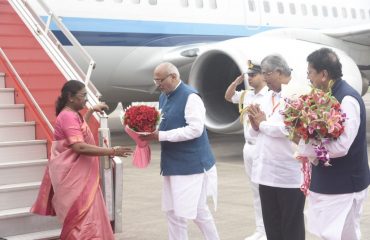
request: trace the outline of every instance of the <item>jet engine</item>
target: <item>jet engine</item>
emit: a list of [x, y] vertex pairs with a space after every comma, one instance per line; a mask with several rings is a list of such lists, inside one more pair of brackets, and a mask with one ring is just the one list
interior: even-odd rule
[[[247, 60], [252, 60], [259, 63], [266, 56], [270, 54], [279, 54], [284, 57], [292, 69], [292, 81], [298, 81], [302, 84], [311, 84], [307, 78], [307, 65], [306, 58], [312, 52], [322, 47], [328, 47], [324, 45], [294, 39], [257, 37], [239, 38], [213, 44], [202, 50], [197, 58], [193, 63], [189, 77], [189, 84], [195, 87], [199, 92], [204, 102], [206, 109], [206, 125], [209, 130], [220, 133], [234, 133], [242, 131], [242, 126], [239, 121], [238, 105], [227, 102], [224, 98], [225, 92], [230, 83], [238, 76], [247, 70]], [[362, 79], [361, 74], [355, 62], [341, 50], [332, 48], [338, 55], [343, 66], [343, 78], [360, 93], [362, 92]], [[247, 89], [249, 85], [246, 78], [243, 84], [237, 90]]]

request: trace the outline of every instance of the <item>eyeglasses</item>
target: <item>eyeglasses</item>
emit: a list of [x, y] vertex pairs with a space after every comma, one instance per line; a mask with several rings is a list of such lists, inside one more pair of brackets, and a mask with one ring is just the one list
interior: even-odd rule
[[161, 79], [153, 79], [154, 84], [158, 86], [159, 85], [165, 81], [168, 77], [172, 75], [172, 73], [169, 74], [165, 77]]
[[272, 76], [271, 75], [274, 71], [267, 72], [263, 71], [262, 70], [262, 75], [264, 75], [266, 77]]

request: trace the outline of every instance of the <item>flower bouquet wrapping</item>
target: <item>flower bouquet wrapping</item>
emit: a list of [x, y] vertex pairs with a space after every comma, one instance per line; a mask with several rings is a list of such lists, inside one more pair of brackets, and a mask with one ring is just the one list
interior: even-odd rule
[[155, 131], [159, 125], [160, 119], [160, 112], [154, 107], [143, 105], [134, 105], [136, 106], [131, 106], [126, 109], [122, 118], [125, 131], [135, 142], [136, 146], [135, 150], [133, 154], [133, 165], [139, 168], [144, 168], [148, 166], [150, 162], [151, 158], [151, 152], [150, 147], [148, 142], [141, 140], [139, 136], [149, 134]]
[[311, 162], [315, 165], [322, 164], [325, 166], [331, 166], [330, 161], [329, 153], [325, 145], [329, 142], [338, 138], [344, 131], [345, 114], [341, 112], [340, 104], [336, 98], [330, 92], [325, 92], [316, 88], [312, 88], [311, 93], [303, 95], [295, 99], [285, 98], [285, 108], [282, 112], [285, 125], [289, 133], [289, 137], [292, 141], [296, 136], [304, 140], [306, 144], [312, 144], [317, 157], [310, 159], [306, 157], [298, 156], [296, 157], [301, 160], [303, 165], [302, 170], [304, 174], [304, 182], [301, 189], [307, 196], [311, 177]]

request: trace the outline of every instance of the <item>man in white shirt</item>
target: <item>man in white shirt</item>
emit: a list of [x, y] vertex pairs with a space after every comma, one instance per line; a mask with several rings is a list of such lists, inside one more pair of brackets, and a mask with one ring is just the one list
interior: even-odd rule
[[243, 150], [243, 154], [244, 164], [247, 176], [250, 182], [253, 194], [253, 201], [255, 220], [256, 228], [253, 234], [244, 240], [266, 240], [265, 230], [263, 222], [260, 198], [258, 188], [258, 184], [251, 182], [251, 175], [253, 159], [255, 154], [255, 147], [256, 139], [249, 134], [250, 129], [249, 119], [246, 112], [250, 104], [258, 104], [261, 106], [265, 95], [269, 92], [261, 72], [261, 68], [258, 64], [253, 64], [250, 59], [248, 62], [248, 70], [246, 74], [248, 77], [249, 86], [254, 90], [248, 90], [236, 91], [237, 86], [244, 82], [244, 74], [239, 76], [230, 84], [225, 93], [225, 99], [230, 102], [237, 104], [239, 104], [240, 118], [243, 124], [245, 140], [245, 144]]
[[305, 235], [304, 220], [303, 213], [305, 198], [300, 189], [302, 182], [301, 165], [293, 156], [294, 152], [294, 147], [288, 138], [288, 134], [283, 121], [283, 116], [278, 112], [284, 108], [281, 92], [282, 84], [288, 84], [291, 79], [291, 70], [285, 60], [279, 55], [269, 55], [262, 60], [261, 65], [262, 73], [268, 86], [271, 91], [265, 96], [265, 109], [262, 111], [258, 105], [251, 105], [248, 109], [248, 115], [252, 126], [251, 135], [257, 136], [256, 149], [257, 154], [253, 160], [252, 175], [252, 180], [259, 185], [259, 190], [262, 208], [262, 212], [267, 239], [274, 240], [305, 240]]
[[[370, 177], [367, 153], [366, 132], [366, 112], [364, 103], [359, 93], [342, 79], [342, 66], [336, 53], [328, 48], [322, 48], [313, 52], [307, 57], [308, 65], [308, 69], [307, 76], [315, 87], [327, 91], [331, 91], [333, 96], [341, 103], [341, 111], [346, 114], [346, 119], [344, 123], [344, 131], [337, 140], [329, 142], [325, 146], [329, 152], [330, 162], [331, 166], [325, 166], [320, 163], [316, 166], [312, 166], [312, 173], [310, 189], [310, 193], [307, 198], [308, 206], [306, 212], [308, 231], [321, 238], [327, 240], [358, 240], [361, 238], [360, 225], [360, 218], [362, 211], [363, 204], [367, 196], [368, 186], [370, 183]], [[316, 157], [312, 144], [306, 144], [301, 140], [299, 146], [299, 156]]]
[[215, 164], [215, 160], [209, 143], [205, 125], [205, 108], [202, 100], [196, 90], [185, 84], [180, 79], [180, 75], [178, 70], [172, 63], [166, 62], [158, 65], [154, 71], [154, 81], [162, 93], [159, 100], [159, 106], [162, 112], [162, 120], [158, 131], [146, 136], [140, 137], [144, 140], [158, 140], [161, 144], [161, 173], [164, 178], [163, 184], [162, 205], [162, 210], [166, 212], [168, 223], [169, 240], [188, 240], [187, 225], [187, 220], [191, 218], [200, 229], [203, 235], [205, 240], [218, 240], [219, 236], [211, 213], [207, 204], [207, 196], [212, 195], [216, 206], [217, 194], [217, 172]]

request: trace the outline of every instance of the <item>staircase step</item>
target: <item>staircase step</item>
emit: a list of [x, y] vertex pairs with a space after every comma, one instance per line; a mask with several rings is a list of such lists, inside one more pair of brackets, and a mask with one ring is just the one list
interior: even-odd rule
[[31, 34], [28, 36], [4, 36], [0, 35], [0, 46], [5, 49], [9, 47], [12, 48], [31, 48], [37, 46], [39, 46], [37, 41], [35, 40]]
[[9, 123], [0, 123], [0, 142], [11, 141], [15, 141], [34, 140], [35, 138], [35, 122], [13, 122]]
[[24, 183], [4, 185], [0, 185], [0, 210], [4, 210], [18, 208], [22, 208], [32, 206], [32, 205], [36, 199], [40, 186], [40, 182], [30, 182], [28, 183]]
[[56, 66], [52, 61], [48, 60], [46, 61], [12, 61], [13, 66], [17, 69], [17, 71], [21, 76], [25, 73], [30, 74], [51, 74], [60, 73], [60, 72]]
[[15, 13], [14, 12], [14, 10], [11, 5], [7, 2], [1, 1], [0, 4], [0, 13], [5, 14]]
[[[1, 24], [2, 22], [2, 26], [0, 29], [0, 36], [28, 36], [29, 34], [29, 30], [22, 24], [6, 24], [6, 21], [10, 21], [14, 22], [14, 17], [10, 15], [4, 15], [5, 19], [2, 19]], [[5, 18], [7, 17], [8, 19]]]
[[39, 232], [19, 235], [13, 236], [7, 236], [6, 240], [55, 240], [59, 239], [60, 233], [61, 233], [61, 229], [57, 229], [53, 230]]
[[[17, 48], [7, 48], [6, 51], [6, 53], [8, 57], [12, 62], [12, 60], [19, 61], [26, 61], [24, 60], [30, 61], [49, 60], [50, 60], [49, 56], [43, 51], [40, 51], [40, 48], [19, 49]], [[61, 75], [56, 75], [59, 76]]]
[[12, 26], [20, 25], [22, 24], [21, 20], [16, 13], [14, 13], [3, 11], [3, 9], [1, 9], [2, 6], [0, 5], [0, 13], [2, 17], [0, 19], [0, 24], [5, 25], [14, 25]]
[[10, 88], [0, 88], [0, 103], [3, 104], [14, 104], [14, 89]]
[[32, 160], [26, 161], [12, 162], [0, 163], [0, 184], [15, 184], [29, 182], [34, 182], [41, 181], [47, 165], [48, 159], [41, 159], [39, 160]]
[[30, 140], [28, 141], [20, 141], [4, 142], [0, 142], [0, 153], [1, 151], [0, 159], [0, 163], [10, 162], [23, 161], [32, 160], [47, 159], [47, 153], [46, 146], [47, 140]]
[[0, 72], [0, 88], [5, 88], [5, 73]]
[[33, 214], [29, 212], [30, 207], [22, 208], [7, 210], [0, 211], [0, 229], [1, 237], [13, 236], [16, 235], [32, 233], [46, 231], [52, 229], [60, 229], [61, 227], [56, 217], [45, 216], [41, 216]]
[[0, 117], [0, 122], [4, 123], [9, 122], [23, 122], [24, 120], [24, 104], [0, 104], [0, 113], [1, 119]]

